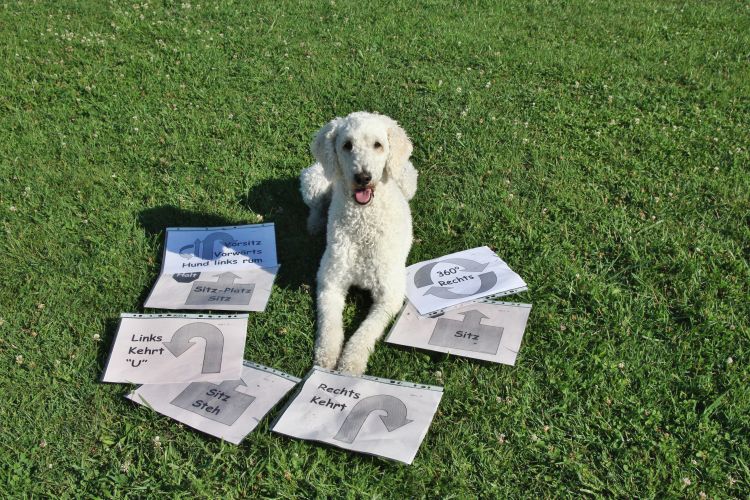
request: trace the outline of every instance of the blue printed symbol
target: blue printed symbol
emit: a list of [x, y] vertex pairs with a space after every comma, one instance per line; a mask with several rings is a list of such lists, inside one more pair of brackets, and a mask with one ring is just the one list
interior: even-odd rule
[[183, 246], [179, 251], [179, 255], [183, 258], [188, 260], [194, 257], [198, 257], [204, 260], [209, 260], [213, 259], [215, 242], [221, 242], [228, 246], [237, 243], [233, 236], [225, 232], [215, 232], [210, 234], [202, 240], [198, 238], [193, 243]]

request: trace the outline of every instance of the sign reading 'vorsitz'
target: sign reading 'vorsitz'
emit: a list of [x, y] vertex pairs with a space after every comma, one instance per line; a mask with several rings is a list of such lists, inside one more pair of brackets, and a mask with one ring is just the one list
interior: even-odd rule
[[412, 462], [431, 423], [442, 395], [442, 388], [366, 376], [355, 377], [314, 367], [307, 375], [301, 388], [272, 427], [274, 431], [293, 437], [323, 442], [346, 449], [380, 456], [407, 463]]
[[203, 228], [167, 228], [164, 258], [161, 273], [145, 304], [147, 308], [259, 311], [265, 310], [278, 267], [274, 224]]
[[238, 269], [269, 268], [278, 266], [276, 254], [275, 232], [273, 223], [240, 226], [192, 228], [167, 228], [164, 257], [162, 272], [170, 274], [194, 272], [206, 272], [229, 267]]

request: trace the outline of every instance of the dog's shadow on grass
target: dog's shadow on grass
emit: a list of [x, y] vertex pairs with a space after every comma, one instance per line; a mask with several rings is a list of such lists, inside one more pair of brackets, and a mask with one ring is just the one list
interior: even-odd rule
[[[265, 179], [240, 196], [239, 205], [247, 210], [247, 216], [240, 219], [232, 219], [218, 215], [196, 212], [169, 205], [164, 205], [142, 210], [139, 215], [139, 223], [150, 236], [160, 238], [158, 253], [153, 257], [159, 269], [161, 265], [166, 227], [216, 227], [242, 225], [262, 222], [275, 224], [277, 258], [280, 268], [275, 281], [276, 285], [283, 288], [297, 289], [301, 286], [312, 287], [315, 280], [315, 272], [324, 248], [325, 239], [323, 235], [310, 236], [306, 230], [307, 208], [302, 201], [298, 191], [297, 178]], [[150, 286], [139, 299], [143, 302], [150, 291]]]
[[240, 200], [241, 206], [263, 217], [263, 222], [271, 222], [275, 224], [277, 247], [277, 257], [281, 266], [275, 283], [282, 288], [297, 289], [302, 286], [313, 288], [317, 269], [325, 244], [325, 236], [321, 234], [312, 236], [307, 232], [306, 225], [308, 210], [301, 199], [298, 180], [295, 176], [289, 178], [267, 179], [252, 187]]

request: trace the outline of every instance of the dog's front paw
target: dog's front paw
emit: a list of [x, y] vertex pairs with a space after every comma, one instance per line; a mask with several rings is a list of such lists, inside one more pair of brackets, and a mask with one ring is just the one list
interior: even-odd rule
[[337, 361], [340, 350], [338, 349], [333, 349], [320, 346], [315, 349], [314, 356], [314, 361], [315, 365], [328, 369], [334, 369]]
[[355, 355], [345, 352], [338, 364], [337, 369], [338, 370], [344, 373], [358, 376], [364, 374], [367, 366], [368, 355]]

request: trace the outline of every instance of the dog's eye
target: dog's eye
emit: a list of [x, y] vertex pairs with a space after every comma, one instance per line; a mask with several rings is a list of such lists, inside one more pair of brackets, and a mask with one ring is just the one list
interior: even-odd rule
[[344, 149], [348, 151], [351, 151], [353, 146], [351, 141], [347, 141], [343, 146]]
[[375, 142], [374, 144], [374, 148], [377, 149], [382, 149], [382, 144], [379, 142]]

